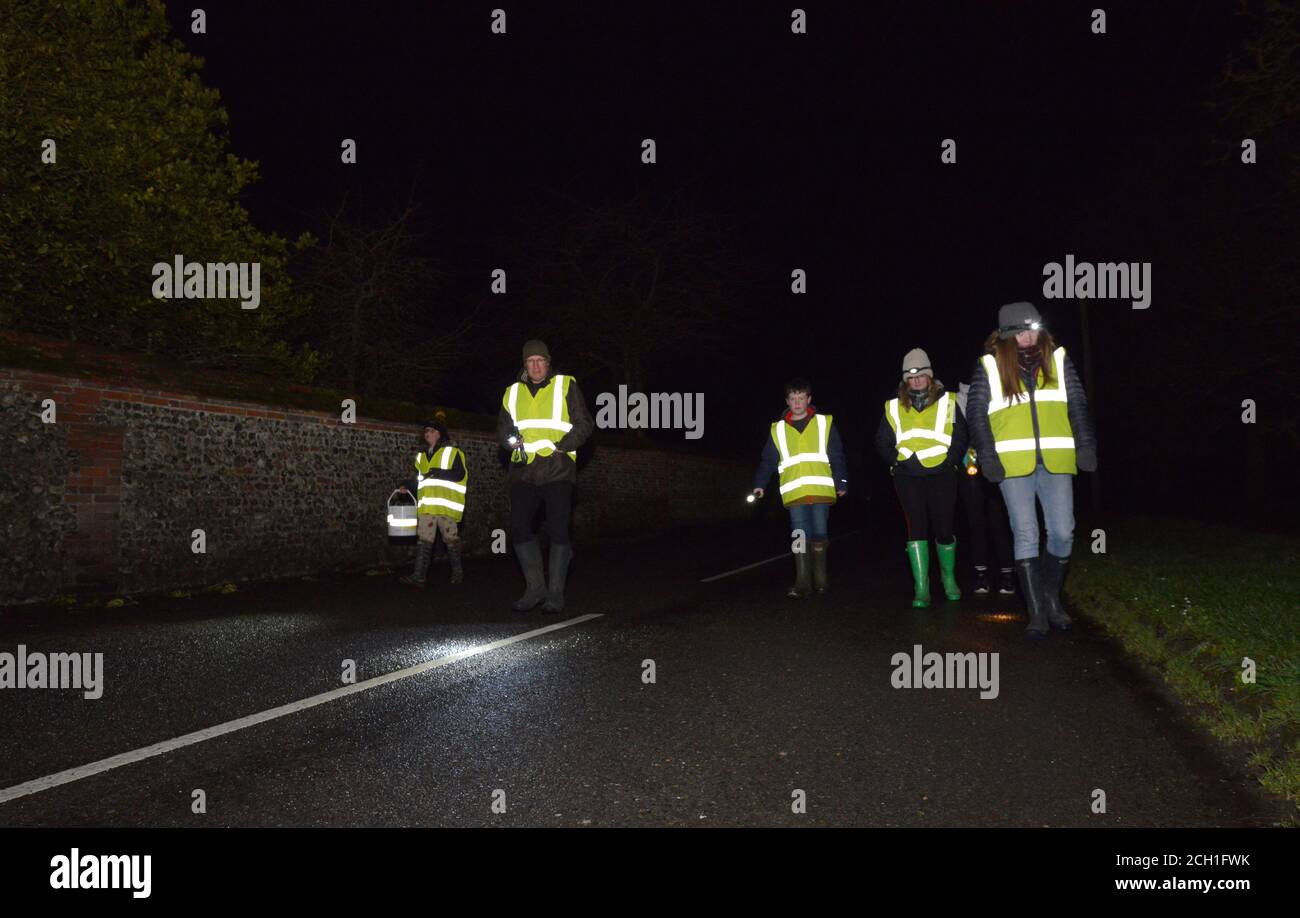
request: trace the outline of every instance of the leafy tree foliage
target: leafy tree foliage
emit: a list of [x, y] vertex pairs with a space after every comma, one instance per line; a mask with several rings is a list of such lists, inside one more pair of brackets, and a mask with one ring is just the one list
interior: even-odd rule
[[[114, 347], [129, 347], [206, 366], [262, 365], [307, 382], [315, 371], [316, 357], [310, 346], [291, 353], [283, 333], [307, 313], [309, 299], [293, 291], [285, 266], [291, 256], [313, 242], [307, 234], [292, 243], [254, 228], [239, 201], [240, 192], [257, 178], [257, 165], [227, 153], [226, 116], [217, 91], [204, 86], [197, 75], [202, 63], [172, 39], [160, 0], [6, 0], [0, 7], [0, 290], [0, 326]], [[236, 299], [160, 300], [152, 296], [154, 263], [171, 262], [178, 253], [188, 262], [259, 262], [262, 301], [256, 310], [243, 310]], [[55, 162], [43, 162], [46, 139], [55, 143]]]

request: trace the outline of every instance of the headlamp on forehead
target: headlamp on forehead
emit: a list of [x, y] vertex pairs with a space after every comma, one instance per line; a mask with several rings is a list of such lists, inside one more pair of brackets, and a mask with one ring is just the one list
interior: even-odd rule
[[914, 376], [931, 372], [931, 367], [912, 367], [914, 368], [909, 368], [905, 371], [907, 376]]
[[1000, 333], [1009, 335], [1027, 331], [1041, 331], [1044, 327], [1040, 321], [1027, 321], [1019, 325], [1007, 326], [1000, 329]]

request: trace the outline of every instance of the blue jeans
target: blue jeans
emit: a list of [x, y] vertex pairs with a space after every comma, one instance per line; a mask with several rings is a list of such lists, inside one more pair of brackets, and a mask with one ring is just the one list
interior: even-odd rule
[[1032, 474], [1006, 479], [999, 485], [1007, 508], [1014, 539], [1014, 556], [1017, 561], [1039, 556], [1040, 537], [1035, 499], [1041, 502], [1047, 533], [1047, 551], [1057, 557], [1068, 558], [1072, 550], [1074, 524], [1073, 505], [1073, 475], [1051, 472], [1039, 463]]
[[827, 503], [793, 504], [789, 507], [791, 530], [801, 529], [809, 541], [827, 539], [829, 513], [831, 505]]

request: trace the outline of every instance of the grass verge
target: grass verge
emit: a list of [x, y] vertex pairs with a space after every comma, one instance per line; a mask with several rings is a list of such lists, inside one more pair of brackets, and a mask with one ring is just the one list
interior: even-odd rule
[[[1251, 533], [1226, 527], [1134, 518], [1106, 530], [1106, 554], [1078, 550], [1065, 589], [1069, 601], [1112, 634], [1130, 652], [1157, 668], [1177, 695], [1190, 703], [1199, 721], [1216, 736], [1245, 750], [1245, 762], [1265, 788], [1295, 804], [1300, 819], [1300, 539], [1281, 535]], [[1247, 678], [1253, 661], [1254, 682]]]

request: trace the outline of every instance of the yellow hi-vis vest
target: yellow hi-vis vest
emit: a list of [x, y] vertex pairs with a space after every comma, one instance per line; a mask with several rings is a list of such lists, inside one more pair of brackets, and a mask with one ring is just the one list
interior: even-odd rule
[[885, 413], [895, 434], [898, 461], [903, 463], [914, 454], [924, 467], [933, 468], [943, 463], [950, 446], [955, 418], [956, 403], [947, 391], [942, 396], [919, 412], [910, 408], [900, 412], [899, 398], [895, 397], [885, 402]]
[[802, 433], [783, 419], [773, 423], [771, 433], [780, 457], [778, 468], [781, 498], [785, 507], [801, 499], [812, 496], [829, 498], [833, 503], [836, 498], [836, 489], [827, 449], [832, 420], [832, 415], [815, 414]]
[[[424, 450], [416, 454], [415, 461], [417, 472], [417, 516], [428, 515], [446, 517], [458, 522], [462, 519], [468, 479], [468, 466], [460, 449], [450, 446], [438, 448], [430, 457]], [[457, 456], [461, 459], [465, 471], [459, 482], [436, 478], [425, 478], [426, 474], [433, 469], [448, 470], [454, 466]]]
[[1068, 415], [1067, 392], [1064, 383], [1065, 348], [1057, 347], [1053, 352], [1054, 378], [1050, 385], [1044, 385], [1041, 367], [1037, 373], [1035, 390], [1032, 396], [1038, 419], [1039, 439], [1035, 440], [1029, 394], [1021, 391], [1016, 401], [1003, 392], [995, 358], [991, 355], [982, 356], [981, 361], [989, 380], [990, 392], [988, 415], [997, 453], [1008, 479], [1033, 474], [1036, 464], [1036, 447], [1041, 449], [1044, 464], [1049, 472], [1076, 474], [1075, 443]]
[[[567, 404], [568, 387], [573, 377], [556, 374], [534, 396], [530, 392], [528, 386], [521, 382], [513, 383], [504, 393], [503, 404], [522, 436], [524, 443], [524, 459], [520, 459], [517, 451], [511, 454], [512, 463], [522, 461], [530, 464], [539, 456], [548, 456], [556, 451], [558, 441], [572, 429]], [[576, 451], [566, 451], [569, 457], [576, 462]]]

